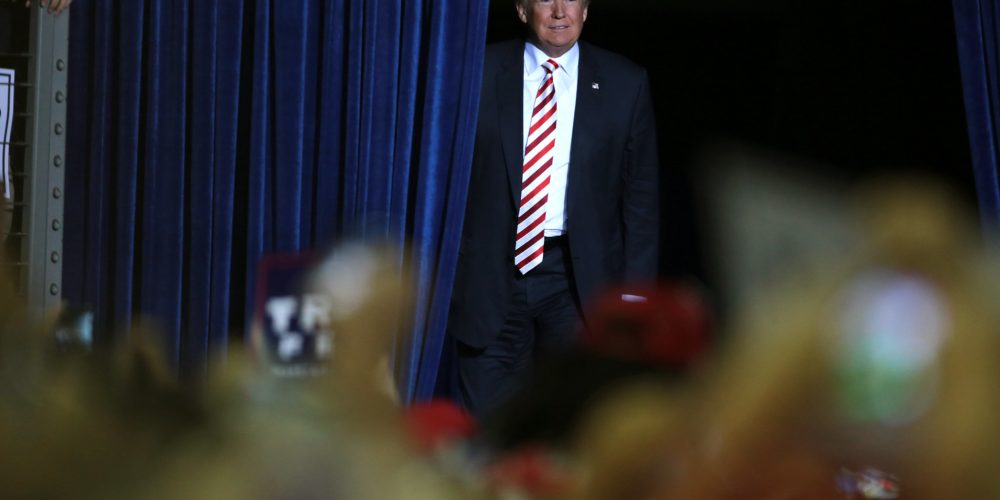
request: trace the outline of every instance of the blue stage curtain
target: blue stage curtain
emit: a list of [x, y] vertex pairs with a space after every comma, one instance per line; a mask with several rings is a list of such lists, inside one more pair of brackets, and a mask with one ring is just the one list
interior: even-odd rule
[[998, 155], [1000, 151], [1000, 67], [1000, 0], [953, 0], [957, 38], [972, 159], [977, 187], [981, 217], [985, 230], [992, 235], [1000, 234], [1000, 184], [998, 180]]
[[[489, 0], [147, 0], [143, 1], [75, 0], [72, 7], [64, 292], [67, 301], [95, 310], [98, 332], [123, 332], [135, 317], [151, 317], [165, 331], [167, 351], [183, 376], [201, 374], [250, 315], [258, 259], [267, 253], [315, 248], [346, 234], [398, 242], [407, 249], [418, 284], [413, 333], [397, 360], [404, 400], [423, 399], [433, 394], [441, 352], [469, 178]], [[98, 341], [108, 346], [119, 340], [104, 334]]]

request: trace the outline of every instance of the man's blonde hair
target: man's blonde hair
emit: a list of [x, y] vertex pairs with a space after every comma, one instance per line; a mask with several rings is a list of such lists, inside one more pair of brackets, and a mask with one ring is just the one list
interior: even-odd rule
[[[523, 7], [527, 7], [533, 0], [514, 0], [514, 3]], [[590, 0], [579, 0], [581, 1], [586, 5], [584, 6], [589, 6]]]

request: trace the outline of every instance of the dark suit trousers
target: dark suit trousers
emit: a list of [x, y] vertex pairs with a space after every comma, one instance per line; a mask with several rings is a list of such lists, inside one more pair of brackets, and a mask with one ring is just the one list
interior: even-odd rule
[[512, 280], [511, 292], [502, 331], [485, 348], [479, 349], [458, 343], [459, 376], [463, 403], [470, 412], [481, 417], [506, 402], [526, 384], [537, 359], [546, 355], [565, 351], [575, 344], [581, 324], [581, 312], [575, 289], [567, 238], [546, 238], [543, 262], [526, 275], [521, 275], [511, 264]]

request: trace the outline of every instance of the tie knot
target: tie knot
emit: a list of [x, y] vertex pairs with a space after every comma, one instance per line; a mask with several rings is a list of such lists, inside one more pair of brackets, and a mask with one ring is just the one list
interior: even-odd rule
[[553, 59], [549, 59], [544, 63], [542, 65], [543, 69], [548, 73], [552, 73], [559, 68], [559, 64]]

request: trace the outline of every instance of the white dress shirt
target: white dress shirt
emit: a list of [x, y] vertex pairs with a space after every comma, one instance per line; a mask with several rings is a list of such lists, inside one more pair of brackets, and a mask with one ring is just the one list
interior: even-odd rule
[[[577, 43], [572, 48], [560, 57], [554, 59], [559, 66], [553, 75], [557, 107], [554, 155], [553, 166], [549, 169], [550, 180], [544, 231], [546, 237], [559, 236], [565, 231], [565, 198], [576, 102], [579, 48]], [[527, 145], [528, 135], [536, 94], [546, 74], [541, 65], [551, 58], [530, 42], [525, 44], [524, 58], [523, 95], [523, 121], [522, 156]]]

